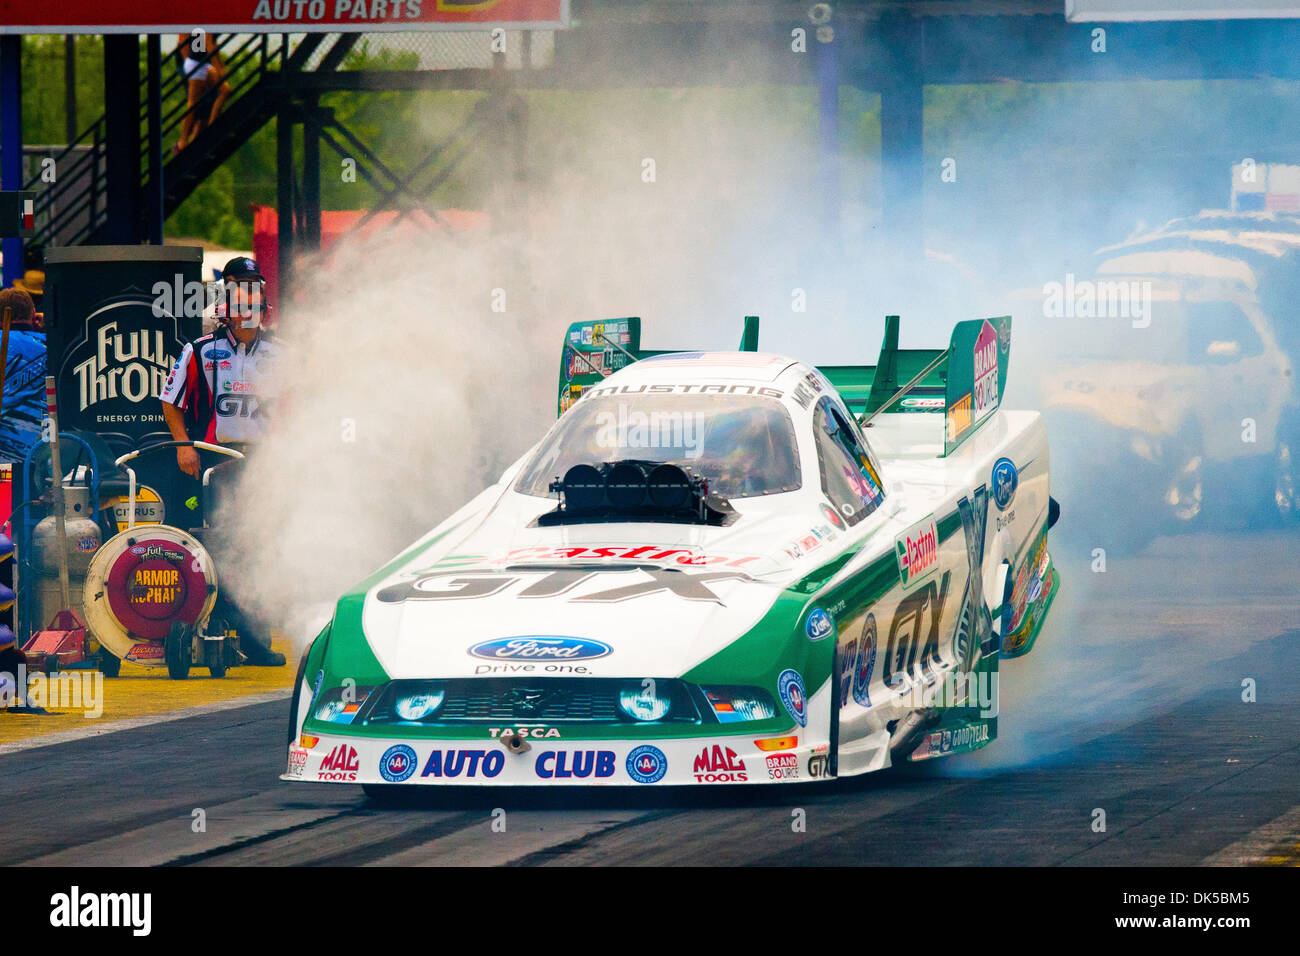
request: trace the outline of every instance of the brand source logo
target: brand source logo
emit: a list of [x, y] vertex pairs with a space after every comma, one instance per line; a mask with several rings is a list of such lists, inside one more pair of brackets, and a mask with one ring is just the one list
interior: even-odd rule
[[798, 756], [791, 752], [770, 755], [766, 757], [769, 780], [788, 779], [799, 779]]
[[305, 748], [292, 747], [289, 752], [287, 770], [287, 775], [294, 777], [301, 777], [305, 769], [309, 753]]
[[902, 586], [906, 589], [938, 566], [938, 545], [937, 530], [933, 514], [907, 529], [903, 533], [896, 541], [896, 551]]
[[975, 416], [977, 420], [982, 418], [997, 406], [999, 399], [999, 380], [997, 335], [992, 325], [985, 321], [976, 341], [974, 353], [974, 393]]
[[602, 642], [588, 639], [543, 635], [496, 639], [476, 644], [469, 649], [469, 655], [479, 658], [491, 660], [510, 659], [578, 661], [601, 658], [612, 653], [612, 647]]

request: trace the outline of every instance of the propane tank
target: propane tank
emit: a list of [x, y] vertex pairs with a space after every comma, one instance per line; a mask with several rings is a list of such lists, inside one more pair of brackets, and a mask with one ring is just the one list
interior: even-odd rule
[[[64, 520], [69, 581], [69, 608], [83, 618], [82, 591], [87, 570], [94, 554], [103, 542], [98, 523], [94, 519], [90, 489], [84, 485], [74, 485], [64, 482]], [[58, 536], [56, 516], [52, 514], [37, 523], [32, 534], [33, 571], [38, 575], [37, 597], [38, 611], [36, 619], [39, 626], [44, 626], [62, 607], [59, 578]]]

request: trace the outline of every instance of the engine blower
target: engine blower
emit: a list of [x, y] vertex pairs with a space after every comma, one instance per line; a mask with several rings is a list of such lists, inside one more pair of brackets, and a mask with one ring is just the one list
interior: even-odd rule
[[[165, 666], [172, 679], [186, 679], [192, 666], [205, 666], [213, 678], [220, 678], [241, 660], [236, 631], [210, 619], [219, 594], [215, 564], [196, 534], [163, 524], [135, 525], [136, 473], [127, 463], [139, 456], [166, 448], [188, 446], [240, 460], [245, 457], [234, 449], [199, 441], [174, 441], [155, 444], [123, 455], [115, 464], [128, 470], [128, 527], [99, 546], [87, 570], [83, 596], [86, 622], [95, 639], [118, 660], [148, 666]], [[202, 485], [206, 497], [214, 465], [203, 472]], [[203, 529], [207, 528], [205, 507]]]

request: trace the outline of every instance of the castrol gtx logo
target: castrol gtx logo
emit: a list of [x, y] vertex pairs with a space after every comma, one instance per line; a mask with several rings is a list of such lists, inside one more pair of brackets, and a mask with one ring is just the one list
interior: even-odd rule
[[469, 649], [469, 654], [477, 658], [492, 660], [543, 660], [574, 661], [591, 660], [604, 657], [612, 653], [612, 648], [603, 642], [595, 640], [551, 635], [535, 635], [504, 638], [477, 643]]
[[937, 529], [934, 516], [930, 515], [907, 529], [896, 539], [896, 551], [902, 586], [907, 589], [938, 566], [938, 542]]

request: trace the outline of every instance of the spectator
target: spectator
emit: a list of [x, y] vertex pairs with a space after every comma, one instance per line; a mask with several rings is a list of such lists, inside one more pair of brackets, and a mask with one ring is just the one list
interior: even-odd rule
[[[269, 310], [265, 295], [265, 281], [254, 259], [241, 256], [229, 261], [223, 271], [224, 301], [218, 306], [219, 328], [183, 348], [160, 396], [164, 418], [174, 439], [180, 443], [193, 439], [214, 443], [254, 443], [262, 438], [281, 388], [278, 372], [281, 344], [261, 326]], [[249, 618], [223, 584], [213, 616], [232, 623], [240, 635], [240, 648], [252, 665], [284, 666], [285, 656], [271, 650], [268, 628]], [[201, 473], [201, 459], [194, 446], [177, 447], [177, 468], [197, 480]]]
[[[181, 134], [174, 151], [178, 153], [214, 122], [231, 94], [231, 88], [226, 80], [226, 66], [218, 50], [205, 51], [199, 50], [192, 34], [182, 34], [179, 38], [178, 52], [182, 58], [182, 76], [186, 84], [187, 96], [187, 111], [183, 120]], [[216, 93], [210, 109], [205, 109], [204, 104], [215, 89]], [[202, 35], [215, 45], [215, 36]]]
[[[41, 325], [34, 299], [23, 286], [20, 281], [16, 281], [13, 288], [0, 291], [0, 317], [5, 309], [11, 310], [11, 330], [32, 331], [40, 331]], [[40, 280], [43, 285], [43, 273]]]

